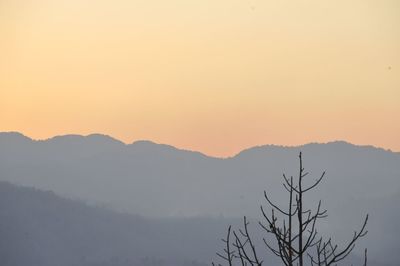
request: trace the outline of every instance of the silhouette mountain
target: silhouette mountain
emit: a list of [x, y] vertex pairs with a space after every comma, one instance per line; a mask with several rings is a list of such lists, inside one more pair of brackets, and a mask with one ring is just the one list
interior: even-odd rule
[[313, 143], [297, 147], [289, 147], [270, 145], [256, 147], [245, 150], [234, 156], [226, 159], [212, 157], [196, 152], [177, 149], [171, 146], [145, 141], [126, 144], [107, 136], [95, 134], [87, 136], [71, 135], [56, 137], [48, 140], [36, 141], [17, 133], [0, 133], [0, 180], [52, 191], [65, 197], [83, 200], [90, 204], [100, 204], [121, 211], [152, 217], [240, 217], [245, 214], [251, 217], [259, 217], [259, 206], [263, 201], [263, 190], [267, 190], [273, 199], [278, 202], [286, 203], [286, 195], [282, 187], [282, 173], [296, 176], [298, 165], [297, 155], [300, 150], [304, 153], [304, 167], [310, 172], [309, 179], [316, 179], [323, 170], [327, 171], [326, 178], [320, 185], [309, 202], [322, 198], [324, 207], [328, 210], [330, 224], [321, 229], [328, 234], [339, 231], [339, 236], [346, 236], [357, 227], [366, 213], [370, 213], [371, 221], [368, 229], [375, 239], [365, 240], [372, 256], [390, 261], [394, 254], [400, 252], [399, 244], [387, 240], [386, 235], [395, 235], [397, 240], [400, 235], [389, 230], [391, 223], [400, 224], [400, 212], [399, 204], [383, 205], [378, 202], [400, 202], [400, 154], [371, 146], [357, 146], [343, 141], [339, 141], [322, 144]]
[[[209, 261], [215, 257], [215, 251], [220, 245], [219, 237], [225, 231], [227, 224], [237, 224], [241, 221], [235, 219], [219, 218], [146, 218], [135, 215], [122, 214], [100, 207], [90, 207], [78, 201], [60, 198], [52, 192], [41, 191], [36, 189], [17, 186], [4, 182], [0, 182], [0, 266], [18, 266], [22, 265], [43, 266], [106, 266], [110, 265], [117, 266], [202, 266], [209, 265]], [[277, 258], [270, 254], [264, 258], [271, 264], [278, 265]], [[348, 262], [360, 264], [360, 259], [352, 256]], [[377, 266], [387, 266], [384, 264], [373, 262]]]
[[212, 257], [217, 247], [217, 234], [225, 229], [225, 224], [230, 220], [200, 218], [192, 219], [179, 218], [169, 219], [148, 219], [135, 215], [130, 215], [118, 213], [99, 207], [90, 207], [78, 201], [64, 199], [57, 196], [52, 192], [46, 192], [31, 188], [19, 187], [0, 181], [0, 266], [19, 266], [23, 265], [40, 266], [75, 266], [104, 266], [108, 265], [121, 266], [137, 265], [142, 266], [204, 266]]

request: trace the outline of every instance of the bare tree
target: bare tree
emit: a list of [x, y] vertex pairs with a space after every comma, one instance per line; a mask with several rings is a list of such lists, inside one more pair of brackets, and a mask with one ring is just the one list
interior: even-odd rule
[[[279, 206], [270, 199], [266, 191], [264, 191], [264, 197], [271, 210], [269, 215], [263, 206], [261, 206], [261, 211], [263, 218], [259, 223], [263, 231], [270, 235], [276, 240], [272, 243], [263, 237], [263, 241], [266, 246], [274, 255], [278, 256], [285, 266], [294, 266], [292, 265], [304, 266], [307, 260], [311, 266], [317, 265], [322, 266], [336, 265], [350, 254], [354, 248], [357, 240], [363, 237], [367, 234], [366, 227], [368, 219], [367, 215], [360, 230], [355, 232], [349, 243], [340, 249], [337, 245], [332, 243], [332, 238], [326, 240], [317, 233], [317, 221], [327, 217], [327, 211], [321, 208], [321, 200], [318, 201], [314, 210], [307, 208], [304, 204], [304, 195], [312, 190], [324, 179], [325, 173], [324, 171], [311, 185], [305, 186], [304, 182], [304, 178], [310, 174], [303, 168], [302, 154], [300, 151], [299, 156], [299, 174], [295, 181], [292, 175], [289, 179], [284, 173], [283, 176], [283, 185], [288, 194], [287, 208], [283, 208]], [[227, 237], [223, 240], [226, 246], [224, 250], [223, 254], [217, 253], [220, 258], [229, 265], [233, 265], [237, 261], [241, 265], [245, 266], [250, 265], [255, 265], [259, 266], [263, 264], [263, 260], [259, 257], [253, 240], [249, 233], [248, 227], [249, 223], [245, 215], [243, 222], [243, 229], [233, 230], [229, 227]], [[364, 266], [367, 266], [367, 250], [365, 250], [364, 257]]]

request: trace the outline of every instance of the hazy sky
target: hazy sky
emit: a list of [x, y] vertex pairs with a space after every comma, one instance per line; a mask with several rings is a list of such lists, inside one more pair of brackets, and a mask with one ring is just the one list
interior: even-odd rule
[[396, 0], [275, 0], [70, 0], [0, 0], [0, 131], [19, 131], [33, 138], [46, 138], [56, 135], [72, 133], [87, 134], [95, 132], [109, 134], [128, 143], [138, 139], [146, 139], [220, 156], [231, 155], [246, 147], [268, 143], [290, 145], [315, 141], [322, 142], [341, 139], [358, 144], [370, 144], [400, 151], [400, 1]]

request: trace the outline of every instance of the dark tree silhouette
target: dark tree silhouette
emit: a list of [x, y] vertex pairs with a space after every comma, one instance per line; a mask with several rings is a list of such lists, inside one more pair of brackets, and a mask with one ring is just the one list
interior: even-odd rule
[[[285, 266], [291, 266], [296, 265], [303, 266], [308, 261], [311, 266], [317, 265], [322, 266], [336, 265], [350, 254], [354, 248], [356, 241], [367, 234], [366, 227], [368, 219], [367, 215], [360, 230], [355, 232], [349, 243], [340, 249], [337, 244], [332, 243], [332, 238], [326, 239], [318, 235], [317, 228], [317, 221], [327, 217], [327, 211], [321, 208], [321, 200], [319, 200], [314, 210], [306, 208], [304, 204], [304, 195], [312, 190], [324, 179], [325, 171], [316, 179], [312, 185], [305, 186], [304, 179], [308, 174], [303, 167], [302, 154], [300, 151], [299, 158], [299, 174], [295, 181], [292, 175], [289, 179], [284, 173], [283, 176], [283, 185], [288, 194], [287, 208], [283, 208], [274, 203], [268, 196], [267, 192], [264, 190], [264, 198], [271, 208], [271, 212], [269, 215], [262, 205], [261, 212], [264, 220], [259, 222], [262, 230], [268, 234], [273, 236], [273, 244], [264, 237], [263, 241], [267, 248], [280, 259]], [[229, 225], [227, 236], [223, 240], [225, 247], [222, 254], [216, 253], [224, 262], [231, 266], [236, 262], [243, 266], [248, 265], [263, 265], [263, 261], [258, 254], [253, 240], [249, 233], [248, 227], [249, 223], [245, 215], [243, 222], [243, 229], [233, 230]], [[367, 251], [365, 248], [364, 259], [364, 266], [367, 266]]]

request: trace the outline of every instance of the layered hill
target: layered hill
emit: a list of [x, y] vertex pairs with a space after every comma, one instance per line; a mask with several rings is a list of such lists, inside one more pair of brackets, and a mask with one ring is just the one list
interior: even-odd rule
[[40, 266], [101, 266], [110, 265], [119, 266], [144, 265], [153, 266], [206, 265], [212, 258], [218, 246], [218, 233], [224, 231], [229, 220], [196, 218], [196, 219], [175, 218], [167, 219], [149, 219], [134, 215], [123, 214], [102, 208], [88, 206], [79, 201], [60, 198], [52, 192], [42, 191], [36, 189], [16, 186], [5, 182], [0, 182], [0, 266], [19, 266], [23, 265]]
[[151, 217], [238, 217], [245, 215], [255, 218], [259, 216], [259, 206], [264, 203], [262, 191], [266, 190], [278, 203], [286, 203], [286, 196], [282, 185], [282, 172], [296, 177], [298, 170], [298, 152], [303, 151], [304, 166], [310, 173], [308, 182], [312, 182], [325, 170], [326, 178], [308, 199], [308, 203], [315, 204], [315, 200], [322, 199], [324, 206], [329, 210], [329, 223], [325, 224], [321, 230], [327, 233], [335, 232], [341, 240], [359, 226], [365, 214], [370, 213], [371, 219], [369, 228], [371, 239], [368, 243], [372, 257], [385, 259], [400, 252], [396, 240], [399, 236], [391, 230], [400, 222], [400, 154], [370, 146], [357, 146], [342, 141], [323, 144], [309, 144], [297, 147], [286, 147], [269, 145], [250, 148], [230, 158], [215, 158], [196, 152], [177, 149], [171, 146], [145, 141], [126, 144], [107, 136], [96, 134], [87, 136], [71, 135], [57, 137], [41, 141], [36, 141], [17, 133], [0, 133], [0, 179], [16, 184], [25, 185], [52, 191], [67, 198], [80, 199], [92, 204], [103, 205], [116, 210]]

